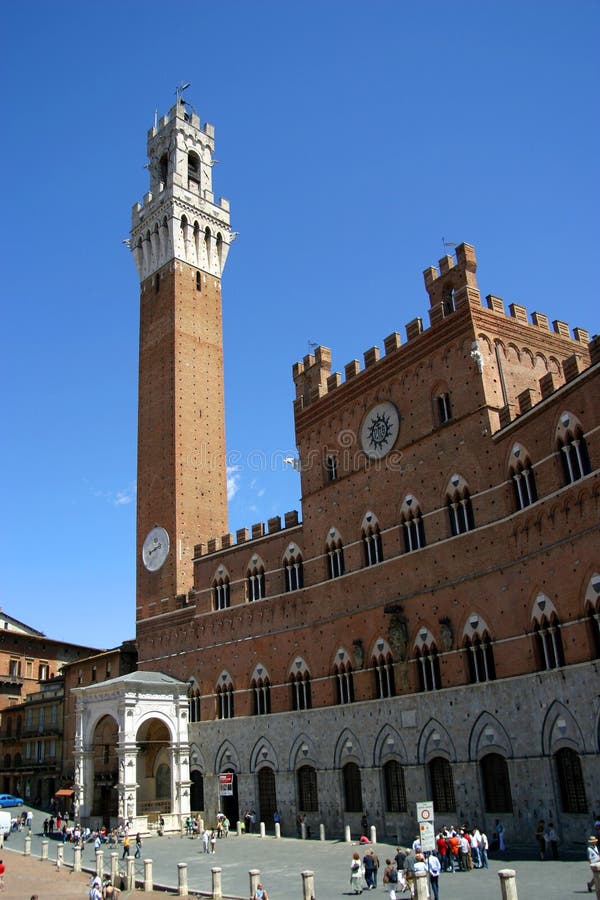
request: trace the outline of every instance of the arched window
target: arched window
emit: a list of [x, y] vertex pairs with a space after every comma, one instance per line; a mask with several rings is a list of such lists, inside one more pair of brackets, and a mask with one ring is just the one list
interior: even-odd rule
[[195, 277], [196, 289], [197, 291], [201, 291], [202, 287], [202, 281], [201, 272], [197, 270]]
[[166, 187], [168, 176], [168, 153], [164, 153], [161, 157], [159, 163], [160, 178], [161, 184], [161, 189], [164, 189]]
[[273, 770], [270, 766], [262, 766], [258, 771], [258, 781], [259, 803], [261, 821], [266, 822], [271, 822], [277, 809], [276, 786], [275, 774]]
[[188, 189], [198, 191], [200, 183], [200, 158], [195, 152], [191, 151], [188, 154]]
[[397, 761], [393, 760], [386, 762], [383, 768], [385, 801], [385, 809], [389, 812], [407, 812], [407, 807], [405, 782], [403, 769]]
[[512, 813], [513, 810], [508, 766], [505, 758], [495, 752], [483, 756], [480, 762], [480, 768], [483, 786], [485, 813]]
[[365, 566], [371, 566], [383, 561], [383, 556], [382, 541], [378, 523], [375, 516], [369, 512], [363, 521], [362, 530], [362, 537], [365, 561]]
[[436, 398], [437, 412], [438, 424], [444, 424], [451, 420], [452, 415], [450, 399], [450, 395], [448, 392], [444, 392], [437, 395]]
[[447, 505], [451, 535], [456, 536], [467, 532], [471, 530], [475, 527], [472, 505], [468, 489], [460, 477], [456, 475], [451, 478], [451, 488], [448, 492], [447, 497]]
[[442, 305], [443, 313], [445, 317], [455, 311], [455, 288], [449, 285], [443, 289], [442, 296]]
[[206, 226], [204, 234], [204, 243], [207, 266], [210, 269], [211, 262], [211, 232], [210, 227]]
[[438, 655], [436, 645], [430, 633], [425, 628], [420, 631], [418, 644], [415, 654], [417, 665], [419, 681], [419, 688], [421, 692], [436, 690], [441, 687], [441, 676]]
[[325, 459], [325, 465], [326, 481], [331, 482], [337, 480], [338, 476], [337, 457], [333, 454], [328, 454]]
[[193, 723], [201, 721], [201, 709], [200, 702], [201, 696], [200, 691], [194, 683], [188, 690], [189, 721]]
[[217, 715], [219, 719], [229, 719], [234, 717], [234, 689], [232, 681], [228, 673], [224, 671], [220, 677], [216, 690], [217, 706]]
[[338, 660], [334, 666], [334, 674], [336, 681], [337, 704], [344, 705], [354, 702], [353, 672], [351, 663], [345, 651], [338, 651]]
[[555, 612], [551, 612], [549, 616], [544, 615], [534, 618], [533, 626], [537, 665], [540, 671], [555, 669], [564, 666], [564, 654], [560, 622]]
[[294, 662], [290, 676], [291, 695], [292, 707], [296, 711], [309, 709], [312, 707], [310, 674], [305, 663], [301, 658], [297, 658]]
[[166, 800], [171, 798], [171, 771], [168, 765], [163, 763], [158, 766], [155, 779], [156, 785], [156, 800]]
[[495, 680], [495, 669], [492, 640], [486, 630], [482, 635], [475, 631], [471, 636], [465, 637], [464, 645], [467, 661], [469, 680], [472, 684], [480, 683]]
[[589, 625], [588, 626], [591, 640], [592, 652], [596, 658], [600, 657], [600, 574], [595, 573], [590, 580], [588, 586], [585, 596], [585, 606]]
[[328, 575], [330, 579], [334, 579], [343, 575], [345, 571], [343, 543], [339, 534], [336, 529], [332, 528], [329, 533], [326, 548], [328, 567]]
[[405, 552], [409, 553], [415, 550], [420, 549], [426, 545], [425, 532], [420, 506], [418, 500], [410, 494], [405, 497], [400, 511], [401, 523]]
[[200, 812], [204, 810], [204, 782], [202, 774], [196, 770], [192, 770], [190, 773], [191, 786], [190, 801], [190, 808], [192, 812]]
[[217, 574], [212, 584], [213, 606], [213, 610], [222, 610], [230, 607], [230, 580], [227, 573]]
[[283, 562], [285, 585], [285, 592], [291, 592], [303, 588], [303, 562], [302, 555], [296, 546], [292, 544], [287, 548]]
[[588, 448], [581, 426], [576, 422], [575, 418], [568, 413], [563, 413], [560, 418], [558, 445], [564, 472], [565, 484], [573, 483], [590, 473], [591, 469]]
[[[372, 660], [372, 666], [374, 674], [375, 684], [375, 698], [382, 699], [395, 696], [394, 662], [391, 652], [388, 648], [383, 648], [382, 652], [373, 655]], [[383, 640], [377, 643], [383, 643]]]
[[569, 748], [562, 748], [555, 755], [555, 761], [561, 797], [562, 810], [566, 813], [577, 814], [584, 814], [588, 812], [588, 805], [579, 754]]
[[523, 509], [537, 501], [538, 497], [534, 470], [530, 459], [526, 451], [520, 445], [515, 444], [512, 450], [510, 470], [517, 510]]
[[456, 809], [456, 805], [452, 769], [450, 763], [445, 757], [435, 757], [429, 763], [429, 774], [431, 786], [431, 794], [434, 805], [434, 811], [437, 813], [453, 813]]
[[319, 812], [317, 774], [314, 767], [307, 765], [299, 767], [297, 774], [298, 798], [298, 809], [303, 812]]
[[251, 689], [253, 693], [253, 714], [256, 716], [269, 714], [271, 710], [270, 685], [270, 680], [263, 666], [260, 665], [256, 667], [254, 675], [251, 682]]
[[265, 591], [265, 576], [264, 567], [260, 561], [254, 562], [248, 570], [246, 578], [247, 596], [248, 602], [254, 602], [262, 599], [266, 596]]
[[342, 771], [344, 794], [344, 807], [346, 812], [359, 812], [363, 811], [361, 775], [359, 767], [353, 761], [345, 764]]

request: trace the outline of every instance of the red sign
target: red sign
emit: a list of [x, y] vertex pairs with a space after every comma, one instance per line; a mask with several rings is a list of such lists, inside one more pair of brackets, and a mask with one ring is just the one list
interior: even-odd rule
[[219, 792], [220, 796], [233, 796], [233, 785], [234, 773], [220, 773], [219, 776]]

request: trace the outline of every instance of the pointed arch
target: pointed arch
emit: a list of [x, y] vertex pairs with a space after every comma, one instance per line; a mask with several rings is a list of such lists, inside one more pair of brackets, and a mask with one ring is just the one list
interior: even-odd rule
[[521, 510], [537, 501], [538, 497], [535, 474], [530, 455], [525, 447], [519, 443], [515, 443], [510, 452], [509, 469], [513, 487], [516, 509]]
[[376, 516], [372, 511], [368, 511], [363, 518], [361, 525], [361, 531], [365, 564], [367, 567], [375, 565], [383, 561], [383, 548], [380, 527]]
[[446, 490], [446, 505], [448, 513], [451, 536], [457, 536], [465, 533], [475, 528], [474, 515], [468, 485], [462, 475], [455, 473], [450, 478]]
[[247, 567], [246, 574], [246, 596], [248, 602], [253, 602], [264, 599], [266, 595], [265, 568], [264, 563], [260, 556], [254, 553]]
[[542, 745], [542, 753], [546, 756], [554, 755], [561, 748], [568, 747], [581, 754], [586, 752], [586, 742], [579, 724], [565, 704], [558, 700], [554, 700], [546, 712], [542, 725], [541, 737]]
[[374, 697], [377, 699], [383, 699], [395, 696], [396, 692], [394, 670], [394, 659], [389, 645], [383, 637], [379, 637], [374, 643], [371, 653], [371, 666], [374, 677]]
[[225, 566], [221, 564], [218, 567], [213, 578], [211, 587], [213, 607], [214, 610], [222, 610], [230, 607], [231, 601], [231, 589], [229, 573]]
[[546, 595], [539, 593], [536, 598], [532, 613], [533, 636], [535, 656], [538, 670], [545, 671], [562, 667], [565, 663], [560, 621], [553, 603]]
[[259, 662], [255, 667], [251, 677], [250, 687], [253, 694], [253, 713], [255, 716], [266, 715], [271, 712], [271, 703], [270, 690], [271, 684], [268, 672], [265, 666]]
[[431, 718], [424, 726], [419, 737], [417, 747], [417, 757], [420, 764], [425, 764], [432, 758], [436, 756], [442, 756], [453, 762], [457, 761], [457, 756], [455, 746], [446, 728], [436, 718]]
[[297, 656], [290, 668], [289, 675], [292, 709], [298, 711], [312, 708], [311, 683], [311, 678], [309, 669], [303, 658]]
[[508, 733], [497, 717], [485, 710], [478, 717], [472, 726], [468, 741], [470, 761], [478, 761], [485, 753], [495, 752], [512, 759], [514, 755], [512, 742]]
[[400, 511], [401, 530], [402, 530], [405, 552], [408, 553], [422, 548], [426, 546], [426, 541], [424, 523], [419, 500], [411, 494], [407, 494], [404, 498]]
[[335, 527], [330, 527], [326, 540], [325, 551], [327, 559], [328, 577], [332, 579], [342, 576], [345, 572], [344, 551], [344, 547], [341, 536]]
[[560, 415], [556, 430], [556, 443], [562, 464], [565, 484], [573, 483], [591, 472], [589, 453], [582, 425], [578, 417], [568, 410], [564, 410]]
[[255, 743], [250, 754], [250, 765], [249, 770], [253, 773], [257, 771], [263, 766], [271, 766], [276, 772], [279, 767], [278, 757], [273, 744], [267, 737], [261, 736]]
[[353, 668], [349, 654], [343, 648], [339, 648], [334, 659], [333, 666], [333, 674], [335, 679], [337, 703], [343, 705], [354, 702]]
[[219, 676], [215, 690], [217, 709], [217, 719], [229, 719], [234, 717], [234, 688], [233, 681], [228, 671], [224, 670]]

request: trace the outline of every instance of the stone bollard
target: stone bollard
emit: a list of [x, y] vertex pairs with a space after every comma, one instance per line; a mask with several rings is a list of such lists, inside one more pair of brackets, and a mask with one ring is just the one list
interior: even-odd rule
[[593, 883], [597, 900], [600, 900], [600, 863], [591, 863], [590, 866], [592, 873], [593, 879]]
[[242, 822], [238, 820], [237, 823], [236, 827], [237, 835], [239, 838], [242, 834]]
[[95, 854], [96, 860], [96, 873], [101, 879], [103, 875], [104, 861], [104, 850], [97, 850]]
[[118, 887], [117, 882], [119, 878], [119, 874], [118, 859], [119, 855], [117, 851], [112, 851], [110, 855], [110, 874], [111, 884]]
[[187, 863], [178, 863], [178, 896], [188, 896]]
[[259, 824], [260, 837], [263, 838], [266, 836], [266, 832], [265, 823], [261, 821]]
[[416, 900], [427, 900], [428, 896], [428, 879], [427, 872], [414, 872], [415, 880], [415, 895]]
[[324, 841], [326, 840], [325, 833], [325, 826], [322, 822], [319, 826], [319, 837], [320, 841]]
[[314, 873], [308, 870], [301, 873], [302, 881], [302, 900], [314, 900]]
[[41, 845], [41, 860], [47, 860], [48, 858], [48, 851], [49, 841], [47, 840], [42, 840]]
[[80, 872], [82, 867], [81, 858], [82, 853], [82, 849], [80, 845], [74, 846], [73, 863], [73, 872]]
[[377, 840], [377, 833], [376, 826], [372, 825], [371, 827], [370, 825], [370, 840], [372, 844], [376, 844]]
[[221, 877], [222, 869], [219, 867], [214, 867], [211, 869], [212, 875], [212, 892], [211, 896], [212, 900], [222, 900], [222, 882]]
[[27, 856], [31, 854], [31, 835], [27, 834], [25, 838], [24, 847], [24, 855]]
[[351, 834], [350, 827], [351, 826], [347, 825], [344, 828], [344, 840], [347, 844], [351, 842]]
[[144, 892], [152, 892], [153, 888], [153, 863], [152, 859], [144, 859], [143, 863], [144, 865]]
[[132, 857], [126, 857], [126, 889], [129, 891], [135, 891], [135, 859]]
[[307, 827], [305, 822], [303, 821], [301, 824], [301, 839], [306, 841], [307, 837]]
[[500, 879], [502, 900], [518, 900], [516, 880], [516, 874], [515, 870], [509, 869], [503, 869], [498, 872], [498, 876]]
[[250, 869], [249, 872], [250, 889], [249, 896], [254, 897], [256, 890], [257, 886], [260, 882], [260, 870], [256, 869]]
[[279, 822], [275, 822], [275, 838], [280, 838], [281, 836], [281, 827]]

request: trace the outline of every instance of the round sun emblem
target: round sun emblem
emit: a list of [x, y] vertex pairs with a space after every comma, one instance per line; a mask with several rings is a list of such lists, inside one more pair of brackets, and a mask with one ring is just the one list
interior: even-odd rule
[[393, 404], [389, 402], [384, 402], [374, 407], [366, 416], [361, 429], [361, 445], [364, 452], [371, 458], [376, 459], [384, 457], [393, 447], [398, 435], [400, 420], [398, 412]]

